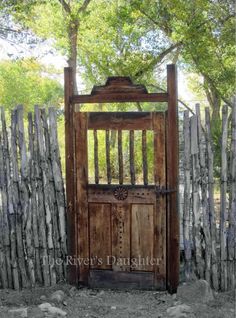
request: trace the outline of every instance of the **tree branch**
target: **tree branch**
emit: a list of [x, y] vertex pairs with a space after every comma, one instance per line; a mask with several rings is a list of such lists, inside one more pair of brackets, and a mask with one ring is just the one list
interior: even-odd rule
[[78, 14], [85, 11], [86, 10], [88, 6], [91, 1], [92, 0], [85, 0], [81, 7], [79, 8], [78, 13]]
[[134, 76], [135, 80], [136, 78], [141, 76], [150, 69], [152, 69], [157, 63], [161, 61], [164, 57], [175, 49], [180, 47], [182, 44], [182, 42], [178, 42], [178, 43], [172, 45], [168, 48], [162, 52], [155, 58], [145, 67], [144, 67], [135, 74]]
[[64, 0], [58, 0], [59, 2], [67, 13], [71, 13], [71, 9], [68, 3]]

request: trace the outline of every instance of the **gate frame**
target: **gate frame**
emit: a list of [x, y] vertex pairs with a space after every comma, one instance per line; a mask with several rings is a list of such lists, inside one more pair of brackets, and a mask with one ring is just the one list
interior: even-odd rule
[[114, 94], [109, 93], [98, 95], [92, 93], [89, 95], [73, 95], [73, 89], [74, 85], [72, 73], [72, 68], [68, 67], [64, 68], [64, 92], [65, 114], [65, 147], [66, 169], [66, 186], [67, 208], [67, 226], [68, 248], [68, 283], [73, 284], [78, 284], [78, 266], [73, 262], [77, 256], [77, 221], [76, 204], [78, 204], [76, 196], [76, 183], [75, 154], [75, 135], [74, 108], [75, 104], [89, 103], [136, 102], [167, 102], [168, 106], [166, 120], [166, 163], [167, 189], [173, 189], [177, 190], [167, 194], [167, 217], [166, 221], [167, 241], [166, 251], [167, 275], [166, 279], [167, 285], [167, 290], [171, 293], [175, 293], [177, 289], [179, 281], [179, 224], [178, 201], [178, 124], [177, 81], [177, 69], [175, 64], [171, 64], [167, 66], [167, 93], [141, 93], [129, 94], [125, 91]]

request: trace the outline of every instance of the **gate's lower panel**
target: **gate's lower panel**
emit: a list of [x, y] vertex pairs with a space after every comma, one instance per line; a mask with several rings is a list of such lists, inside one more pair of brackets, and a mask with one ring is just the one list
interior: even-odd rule
[[166, 288], [165, 279], [158, 279], [158, 286], [154, 281], [154, 273], [150, 272], [116, 272], [108, 270], [90, 270], [88, 283], [90, 288], [97, 288], [120, 289], [145, 289], [149, 290], [152, 289], [165, 290]]

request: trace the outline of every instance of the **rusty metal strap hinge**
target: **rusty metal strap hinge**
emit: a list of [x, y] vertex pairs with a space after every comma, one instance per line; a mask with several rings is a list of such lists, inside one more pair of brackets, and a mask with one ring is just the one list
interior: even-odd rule
[[161, 187], [156, 187], [155, 191], [158, 196], [162, 196], [176, 192], [177, 192], [177, 189], [168, 189], [163, 186]]

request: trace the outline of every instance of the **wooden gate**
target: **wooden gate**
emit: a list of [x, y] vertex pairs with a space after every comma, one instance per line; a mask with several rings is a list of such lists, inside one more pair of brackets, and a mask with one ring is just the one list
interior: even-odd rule
[[[167, 93], [148, 93], [145, 87], [141, 85], [134, 85], [128, 77], [109, 77], [105, 86], [94, 86], [91, 95], [72, 95], [73, 84], [71, 68], [65, 68], [65, 108], [66, 130], [66, 179], [68, 211], [69, 269], [69, 282], [74, 283], [79, 283], [94, 287], [120, 288], [167, 289], [171, 292], [175, 292], [178, 284], [179, 258], [179, 231], [177, 201], [178, 147], [176, 70], [174, 65], [167, 65]], [[164, 112], [86, 112], [76, 111], [75, 104], [90, 103], [135, 102], [168, 102], [168, 110]], [[141, 134], [142, 169], [143, 173], [142, 184], [136, 182], [135, 169], [136, 158], [134, 137], [137, 132]], [[99, 152], [98, 131], [104, 131], [105, 154], [106, 160], [106, 180], [99, 181]], [[118, 174], [116, 181], [113, 177], [111, 172], [110, 149], [110, 135], [113, 130], [117, 136], [117, 158]], [[88, 137], [88, 131], [93, 131], [94, 173], [94, 183], [89, 179], [88, 171]], [[122, 136], [128, 132], [129, 146], [129, 179], [124, 180], [123, 153]], [[147, 156], [147, 133], [153, 133], [152, 149], [154, 158], [151, 172]]]

